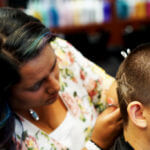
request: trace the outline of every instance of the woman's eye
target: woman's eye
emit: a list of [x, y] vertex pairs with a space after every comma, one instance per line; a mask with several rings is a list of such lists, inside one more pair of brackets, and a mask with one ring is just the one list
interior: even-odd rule
[[42, 82], [36, 84], [32, 87], [28, 89], [31, 91], [36, 91], [40, 89]]

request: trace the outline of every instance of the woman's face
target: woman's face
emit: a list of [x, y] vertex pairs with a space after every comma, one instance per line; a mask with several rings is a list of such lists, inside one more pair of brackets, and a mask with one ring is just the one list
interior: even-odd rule
[[54, 102], [57, 99], [59, 90], [60, 89], [59, 82], [59, 70], [57, 62], [57, 59], [54, 53], [54, 52], [49, 44], [47, 44], [40, 54], [40, 55], [24, 64], [20, 69], [19, 71], [21, 76], [21, 81], [12, 88], [12, 95], [11, 100], [13, 108], [18, 109], [27, 109], [41, 106], [50, 104]]

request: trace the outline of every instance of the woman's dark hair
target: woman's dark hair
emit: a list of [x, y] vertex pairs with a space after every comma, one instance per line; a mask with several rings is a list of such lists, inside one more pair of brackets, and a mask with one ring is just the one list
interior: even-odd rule
[[2, 39], [6, 39], [4, 38], [8, 36], [12, 33], [17, 29], [23, 25], [29, 22], [40, 22], [39, 20], [31, 16], [25, 14], [22, 10], [8, 7], [1, 7], [0, 10], [0, 36], [2, 36]]
[[[21, 77], [20, 78], [19, 70], [20, 66], [25, 63], [39, 55], [42, 50], [45, 46], [47, 44], [55, 38], [50, 32], [49, 29], [39, 22], [30, 22], [28, 23], [19, 28], [14, 32], [10, 32], [12, 33], [6, 38], [5, 44], [4, 42], [2, 49], [0, 51], [0, 65], [1, 69], [0, 78], [0, 149], [2, 148], [10, 150], [14, 150], [16, 149], [14, 135], [15, 124], [15, 120], [17, 116], [13, 111], [10, 104], [11, 98], [11, 90], [12, 86], [19, 82]], [[8, 20], [6, 21], [9, 21], [9, 17]]]

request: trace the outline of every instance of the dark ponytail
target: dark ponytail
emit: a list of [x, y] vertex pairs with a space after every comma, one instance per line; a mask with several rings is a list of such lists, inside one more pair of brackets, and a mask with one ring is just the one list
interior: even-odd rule
[[15, 83], [19, 82], [20, 77], [17, 71], [16, 65], [11, 62], [3, 53], [3, 49], [2, 46], [3, 44], [1, 39], [0, 58], [0, 66], [1, 70], [0, 75], [0, 149], [15, 150], [15, 141], [13, 138], [14, 131], [15, 127], [15, 121], [16, 115], [12, 110], [9, 101], [9, 99], [11, 95], [11, 88]]

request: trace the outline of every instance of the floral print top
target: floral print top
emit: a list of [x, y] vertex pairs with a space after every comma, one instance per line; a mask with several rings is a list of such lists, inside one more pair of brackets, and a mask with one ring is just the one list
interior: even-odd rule
[[[37, 127], [27, 120], [21, 117], [22, 121], [22, 126], [16, 119], [15, 135], [14, 137], [17, 142], [18, 149], [21, 142], [22, 146], [22, 150], [26, 150], [80, 150], [89, 139], [91, 134], [92, 129], [96, 120], [97, 115], [106, 108], [107, 102], [105, 93], [115, 79], [105, 73], [105, 71], [92, 62], [87, 59], [69, 43], [62, 39], [56, 38], [51, 44], [52, 48], [54, 49], [57, 56], [59, 66], [60, 70], [60, 86], [61, 88], [59, 94], [64, 103], [68, 109], [68, 113], [65, 119], [57, 130], [49, 134], [46, 133]], [[75, 140], [78, 147], [77, 149], [75, 145], [73, 145]], [[70, 135], [73, 131], [73, 136]], [[57, 133], [61, 135], [59, 136], [58, 138]], [[64, 138], [61, 142], [62, 136]], [[74, 141], [74, 139], [72, 138], [77, 137]]]

